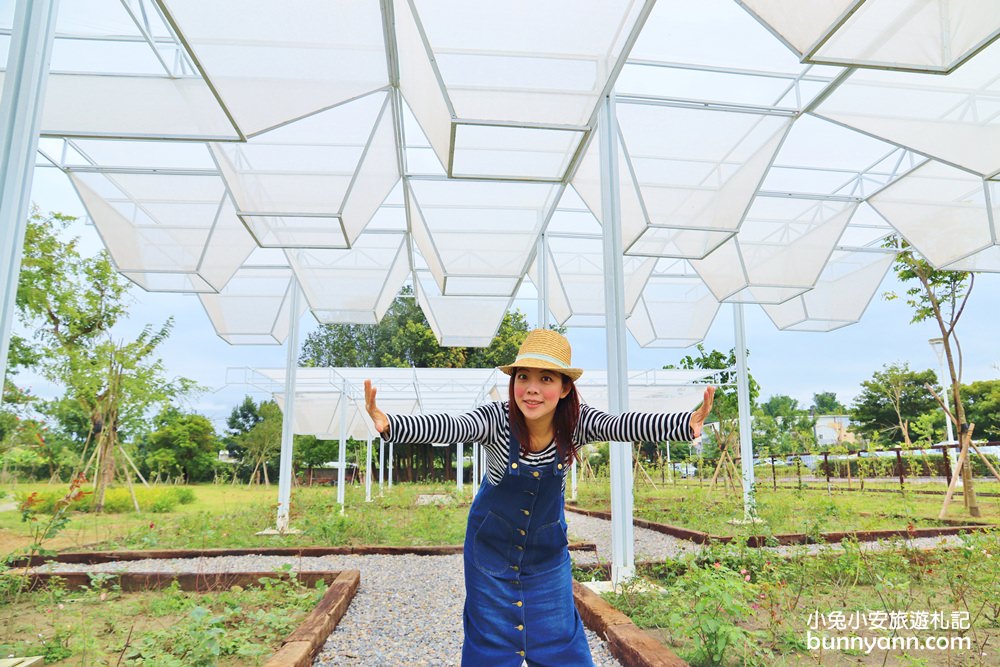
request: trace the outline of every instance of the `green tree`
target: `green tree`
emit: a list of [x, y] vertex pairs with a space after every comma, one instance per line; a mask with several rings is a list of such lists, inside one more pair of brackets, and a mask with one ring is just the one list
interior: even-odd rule
[[257, 408], [260, 419], [250, 430], [236, 437], [236, 442], [244, 451], [243, 463], [251, 467], [250, 482], [259, 482], [262, 475], [265, 484], [269, 485], [269, 467], [275, 468], [275, 460], [280, 453], [282, 426], [282, 412], [275, 401], [262, 401]]
[[231, 457], [238, 459], [242, 459], [244, 455], [244, 450], [239, 444], [239, 437], [248, 432], [262, 420], [257, 404], [250, 395], [246, 395], [241, 404], [233, 408], [226, 420], [227, 429], [222, 439], [223, 443]]
[[763, 414], [772, 417], [790, 418], [805, 412], [799, 408], [797, 400], [787, 395], [773, 395], [760, 404], [760, 409]]
[[[951, 392], [951, 412], [955, 431], [961, 439], [965, 430], [964, 426], [969, 423], [962, 397], [962, 355], [956, 330], [975, 283], [975, 274], [970, 272], [937, 270], [904, 241], [898, 254], [893, 268], [900, 281], [907, 285], [905, 294], [906, 302], [913, 311], [912, 323], [931, 321], [935, 322], [940, 333], [949, 378], [941, 380], [943, 384], [947, 382], [947, 391]], [[976, 501], [969, 455], [961, 471], [965, 504], [972, 516], [977, 518], [981, 514]], [[895, 293], [889, 292], [884, 296], [888, 299], [898, 298]], [[889, 243], [896, 244], [898, 239], [889, 239]]]
[[527, 321], [521, 311], [507, 312], [491, 345], [483, 348], [453, 347], [441, 347], [409, 287], [405, 287], [378, 325], [358, 325], [334, 324], [322, 325], [308, 335], [304, 343], [299, 363], [306, 366], [329, 367], [490, 367], [506, 363], [513, 359], [528, 330]]
[[910, 426], [923, 414], [939, 409], [937, 403], [923, 385], [935, 383], [936, 377], [932, 370], [917, 372], [911, 370], [906, 362], [884, 365], [882, 370], [876, 371], [870, 380], [862, 381], [862, 389], [852, 408], [852, 418], [856, 423], [855, 430], [873, 439], [885, 436], [892, 442], [911, 448]]
[[821, 392], [813, 394], [813, 404], [812, 408], [816, 415], [845, 415], [849, 410], [838, 400], [835, 392]]
[[970, 423], [975, 423], [975, 434], [976, 438], [995, 442], [1000, 440], [1000, 380], [988, 380], [986, 381], [978, 381], [963, 386], [962, 391], [967, 401], [966, 415]]
[[[701, 369], [718, 371], [713, 378], [703, 381], [707, 384], [718, 383], [714, 399], [713, 412], [717, 419], [720, 440], [735, 445], [738, 432], [738, 420], [739, 414], [738, 403], [735, 349], [731, 349], [728, 354], [717, 350], [707, 351], [700, 342], [696, 347], [699, 355], [688, 355], [681, 359], [677, 366], [668, 365], [663, 368]], [[759, 392], [759, 385], [748, 371], [748, 389], [751, 412], [753, 412]], [[717, 444], [710, 440], [706, 440], [705, 455], [710, 457], [717, 454]], [[735, 454], [734, 448], [730, 446], [730, 452]]]
[[[156, 350], [169, 334], [173, 322], [169, 320], [160, 327], [147, 326], [133, 339], [116, 338], [114, 326], [127, 317], [129, 283], [117, 273], [105, 251], [89, 258], [81, 255], [76, 238], [65, 240], [72, 218], [56, 214], [45, 217], [34, 211], [28, 222], [16, 302], [18, 316], [25, 329], [34, 332], [32, 345], [21, 339], [16, 340], [18, 364], [30, 363], [42, 376], [65, 389], [61, 406], [64, 414], [75, 413], [78, 420], [89, 424], [83, 450], [93, 443], [99, 463], [94, 506], [97, 511], [103, 509], [104, 492], [115, 476], [118, 439], [131, 432], [143, 432], [149, 410], [195, 388], [192, 382], [183, 379], [168, 381]], [[80, 458], [86, 461], [86, 450]]]
[[[188, 482], [208, 481], [212, 479], [220, 445], [213, 425], [207, 417], [196, 413], [184, 413], [174, 407], [167, 407], [154, 420], [155, 429], [146, 440], [146, 461], [151, 470], [181, 475]], [[155, 465], [149, 465], [150, 457]]]

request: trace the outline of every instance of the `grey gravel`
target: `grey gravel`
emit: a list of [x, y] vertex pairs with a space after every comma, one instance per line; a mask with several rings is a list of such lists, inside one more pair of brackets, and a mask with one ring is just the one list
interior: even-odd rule
[[[295, 571], [360, 569], [361, 585], [346, 614], [329, 638], [314, 662], [315, 666], [343, 665], [373, 667], [417, 666], [432, 667], [460, 664], [462, 636], [462, 609], [464, 601], [463, 560], [461, 555], [431, 556], [407, 555], [345, 555], [313, 558], [293, 558], [274, 556], [235, 556], [187, 559], [156, 559], [87, 565], [55, 563], [36, 568], [41, 571], [76, 572], [169, 572], [192, 571], [202, 573], [238, 571], [273, 571], [289, 563]], [[587, 635], [596, 667], [621, 667], [600, 637], [588, 630]]]
[[[573, 552], [573, 560], [578, 564], [590, 564], [609, 561], [611, 553], [611, 536], [610, 521], [567, 511], [566, 518], [571, 540], [596, 543], [597, 552]], [[646, 560], [658, 561], [667, 558], [675, 559], [689, 553], [699, 553], [705, 546], [634, 525], [635, 560], [639, 561]], [[762, 550], [784, 556], [796, 556], [843, 549], [839, 543], [828, 544], [791, 545], [761, 548]], [[911, 548], [926, 550], [944, 546], [952, 546], [962, 543], [957, 536], [918, 538], [904, 541]], [[878, 542], [864, 543], [864, 551], [876, 551], [898, 548], [902, 540], [883, 540]]]
[[[157, 559], [97, 564], [53, 563], [39, 567], [38, 571], [73, 572], [182, 572], [273, 571], [289, 563], [295, 571], [357, 569], [361, 571], [360, 587], [345, 616], [329, 638], [315, 661], [314, 666], [442, 666], [459, 664], [462, 638], [462, 609], [464, 597], [461, 555], [430, 556], [408, 555], [345, 555], [308, 558], [295, 558], [275, 556], [235, 556], [187, 559]], [[571, 540], [596, 543], [597, 552], [571, 551], [575, 564], [590, 564], [609, 561], [611, 540], [610, 521], [567, 511], [566, 516]], [[660, 560], [697, 552], [705, 547], [647, 529], [634, 527], [636, 560]], [[605, 643], [589, 629], [587, 633], [596, 667], [614, 667], [620, 664], [611, 655]], [[840, 549], [839, 545], [776, 546], [767, 550], [783, 556]], [[926, 549], [959, 542], [957, 537], [923, 538], [907, 541], [913, 547]], [[892, 548], [898, 541], [867, 544], [866, 549]]]

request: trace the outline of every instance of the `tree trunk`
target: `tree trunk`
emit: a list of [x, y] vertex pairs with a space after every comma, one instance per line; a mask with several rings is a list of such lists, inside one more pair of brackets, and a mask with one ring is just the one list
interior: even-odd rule
[[98, 458], [99, 462], [99, 468], [96, 473], [96, 485], [94, 493], [94, 512], [103, 513], [106, 489], [113, 483], [115, 474], [115, 457], [116, 435], [114, 429], [107, 425], [100, 433], [98, 446], [99, 450]]

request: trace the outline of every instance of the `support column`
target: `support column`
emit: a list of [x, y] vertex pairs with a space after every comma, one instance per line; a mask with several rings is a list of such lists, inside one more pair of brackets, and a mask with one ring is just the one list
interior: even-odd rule
[[456, 445], [456, 489], [460, 494], [464, 488], [464, 443], [458, 442]]
[[388, 486], [391, 491], [393, 484], [394, 453], [394, 443], [390, 441], [389, 446], [388, 471]]
[[384, 478], [384, 464], [385, 460], [384, 453], [384, 441], [380, 436], [379, 441], [379, 455], [378, 478], [379, 494], [382, 498]]
[[473, 442], [471, 455], [472, 461], [472, 494], [474, 498], [477, 495], [479, 487], [479, 455], [480, 447], [478, 442]]
[[[613, 94], [604, 98], [598, 129], [598, 137], [600, 153], [606, 321], [608, 389], [609, 411], [612, 415], [627, 411], [628, 397], [624, 293], [624, 278], [621, 234], [619, 177], [618, 170], [618, 131], [615, 114], [615, 102]], [[632, 443], [610, 442], [612, 561], [612, 580], [615, 586], [634, 576], [633, 488]]]
[[347, 430], [347, 412], [346, 408], [347, 400], [347, 383], [346, 379], [342, 381], [339, 415], [340, 427], [340, 437], [338, 455], [338, 466], [337, 500], [340, 505], [340, 513], [343, 515], [345, 511], [346, 448]]
[[754, 475], [752, 435], [750, 418], [751, 414], [749, 392], [749, 377], [747, 363], [747, 351], [743, 304], [734, 302], [735, 349], [737, 378], [737, 392], [739, 419], [739, 436], [743, 485], [744, 520], [756, 520], [755, 493], [755, 479]]
[[571, 500], [576, 501], [578, 497], [578, 494], [577, 461], [574, 459], [571, 465]]
[[366, 453], [365, 483], [366, 495], [366, 502], [372, 502], [372, 497], [371, 493], [372, 489], [371, 479], [372, 461], [372, 438], [370, 434], [367, 440]]
[[0, 222], [0, 284], [0, 386], [5, 375], [30, 198], [37, 147], [59, 0], [21, 0], [14, 4], [13, 30], [9, 47], [0, 107]]
[[297, 359], [301, 292], [297, 279], [293, 276], [290, 287], [290, 322], [289, 331], [286, 341], [286, 361], [284, 394], [285, 398], [282, 419], [282, 430], [279, 469], [279, 493], [276, 528], [279, 533], [289, 532], [290, 495], [292, 478], [292, 458], [293, 450], [296, 380], [298, 363]]
[[538, 291], [538, 309], [537, 328], [548, 328], [548, 314], [547, 291], [548, 282], [547, 265], [546, 237], [543, 231], [538, 238], [536, 255], [538, 283], [536, 287]]

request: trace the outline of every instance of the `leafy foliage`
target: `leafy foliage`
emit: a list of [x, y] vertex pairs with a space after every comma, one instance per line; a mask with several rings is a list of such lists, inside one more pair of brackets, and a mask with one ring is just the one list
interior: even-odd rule
[[895, 443], [910, 444], [909, 425], [916, 422], [922, 414], [938, 409], [937, 403], [925, 388], [925, 384], [936, 384], [936, 374], [931, 370], [917, 372], [911, 370], [906, 362], [885, 364], [882, 369], [874, 373], [871, 379], [862, 382], [862, 390], [856, 399], [852, 409], [853, 420], [857, 423], [856, 430], [870, 438], [886, 438]]
[[153, 472], [170, 476], [180, 476], [189, 482], [212, 480], [219, 443], [214, 427], [209, 419], [199, 414], [182, 412], [174, 407], [168, 407], [154, 419], [154, 430], [145, 440], [144, 445], [146, 466]]
[[323, 367], [487, 367], [500, 365], [513, 359], [528, 330], [527, 320], [521, 311], [507, 312], [494, 339], [487, 348], [441, 347], [408, 286], [395, 300], [380, 323], [376, 325], [323, 325], [308, 335], [299, 359], [301, 365]]
[[838, 400], [835, 392], [821, 392], [813, 394], [813, 404], [812, 408], [816, 415], [842, 415], [847, 413], [848, 409]]
[[[701, 369], [712, 369], [720, 371], [716, 374], [717, 380], [708, 380], [719, 384], [714, 399], [713, 412], [721, 420], [733, 420], [738, 418], [738, 407], [736, 381], [736, 364], [735, 349], [731, 349], [727, 355], [719, 350], [707, 351], [703, 344], [699, 343], [696, 347], [698, 355], [689, 355], [684, 357], [677, 366], [668, 365], [664, 368]], [[760, 390], [759, 385], [750, 373], [749, 380], [749, 393], [751, 409], [755, 406]]]
[[[707, 351], [703, 344], [699, 343], [696, 348], [699, 355], [689, 355], [682, 358], [677, 366], [668, 365], [663, 368], [679, 368], [691, 370], [697, 369], [716, 370], [715, 378], [705, 382], [718, 384], [714, 399], [713, 412], [718, 421], [719, 439], [723, 441], [733, 441], [738, 431], [737, 421], [739, 417], [735, 349], [731, 349], [728, 355], [718, 350]], [[751, 412], [759, 395], [759, 385], [752, 375], [748, 373], [749, 383], [748, 389]], [[705, 454], [713, 456], [718, 453], [718, 443], [706, 443]]]
[[968, 385], [963, 385], [962, 392], [967, 401], [966, 416], [968, 421], [975, 424], [975, 435], [977, 439], [984, 439], [995, 442], [1000, 440], [1000, 380], [976, 381]]
[[[82, 439], [81, 449], [94, 442], [102, 451], [96, 494], [100, 505], [106, 487], [115, 475], [115, 448], [120, 438], [144, 432], [148, 411], [194, 389], [194, 384], [184, 379], [168, 380], [156, 351], [171, 331], [171, 319], [158, 327], [147, 325], [131, 340], [115, 337], [115, 326], [127, 317], [129, 283], [117, 273], [106, 251], [90, 257], [80, 254], [78, 238], [65, 239], [73, 219], [59, 214], [44, 216], [34, 210], [28, 222], [16, 302], [18, 315], [25, 328], [33, 332], [33, 342], [18, 340], [18, 365], [29, 364], [48, 380], [64, 388], [65, 394], [52, 404], [52, 415], [71, 433]], [[30, 346], [32, 354], [22, 353]]]

